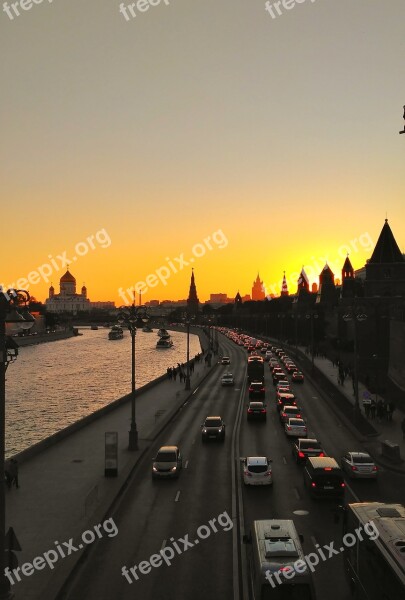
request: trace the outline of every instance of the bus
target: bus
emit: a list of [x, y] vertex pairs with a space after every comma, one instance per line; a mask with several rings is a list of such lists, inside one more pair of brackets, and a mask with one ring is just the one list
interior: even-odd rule
[[[358, 600], [400, 600], [405, 598], [405, 507], [400, 504], [389, 504], [377, 502], [348, 504], [344, 510], [343, 529], [345, 535], [350, 534], [351, 545], [347, 544], [344, 549], [344, 563], [353, 599]], [[371, 524], [375, 532], [373, 536], [364, 533], [364, 527], [367, 523]], [[361, 536], [356, 532], [363, 532]]]
[[286, 520], [271, 519], [267, 520], [257, 520], [253, 522], [250, 534], [244, 536], [244, 543], [249, 544], [247, 554], [248, 561], [251, 596], [254, 600], [316, 600], [312, 574], [304, 560], [304, 553], [301, 545], [302, 537], [298, 535], [293, 520]]

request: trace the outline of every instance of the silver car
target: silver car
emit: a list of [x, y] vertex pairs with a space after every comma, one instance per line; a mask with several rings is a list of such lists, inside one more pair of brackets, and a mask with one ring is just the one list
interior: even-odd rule
[[351, 478], [366, 478], [377, 479], [378, 469], [370, 455], [364, 452], [348, 452], [341, 458], [341, 466], [343, 471]]
[[290, 418], [285, 424], [285, 432], [287, 436], [292, 437], [307, 438], [307, 429], [306, 424], [304, 420], [300, 418]]
[[152, 471], [152, 478], [177, 478], [182, 467], [182, 457], [178, 446], [162, 446], [153, 460]]
[[266, 457], [259, 457], [248, 457], [243, 460], [243, 479], [245, 485], [270, 485], [273, 483], [272, 474], [272, 470], [270, 464], [272, 460]]

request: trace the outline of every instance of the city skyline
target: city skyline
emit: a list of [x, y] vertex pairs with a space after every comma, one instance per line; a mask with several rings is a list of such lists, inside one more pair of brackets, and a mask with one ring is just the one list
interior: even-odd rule
[[[405, 9], [402, 0], [392, 0], [388, 11], [381, 3], [371, 7], [367, 0], [305, 3], [272, 19], [262, 5], [233, 0], [196, 2], [176, 1], [126, 21], [114, 3], [101, 9], [98, 1], [42, 4], [11, 19], [2, 12], [0, 22], [7, 59], [0, 66], [5, 85], [2, 161], [4, 206], [1, 233], [5, 239], [17, 208], [24, 217], [17, 223], [21, 240], [2, 267], [1, 280], [7, 286], [55, 259], [60, 269], [30, 287], [33, 294], [45, 300], [51, 279], [55, 285], [63, 271], [63, 256], [73, 258], [77, 281], [88, 285], [90, 298], [118, 300], [118, 292], [157, 272], [170, 273], [166, 286], [161, 281], [144, 299], [182, 298], [187, 294], [190, 267], [196, 268], [199, 296], [204, 300], [215, 290], [236, 294], [238, 288], [248, 293], [258, 270], [268, 292], [278, 294], [283, 274], [298, 273], [305, 264], [312, 284], [326, 260], [339, 268], [348, 250], [355, 268], [363, 267], [387, 215], [400, 244], [405, 245], [404, 164], [404, 137], [397, 134], [403, 123], [403, 88], [401, 78], [405, 48], [402, 23]], [[179, 269], [181, 258], [190, 263]]]

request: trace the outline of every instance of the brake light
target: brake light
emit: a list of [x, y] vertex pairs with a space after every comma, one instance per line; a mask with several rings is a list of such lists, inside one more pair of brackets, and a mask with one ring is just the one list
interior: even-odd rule
[[291, 426], [288, 425], [287, 428], [290, 432], [291, 430]]
[[345, 487], [345, 483], [343, 481], [341, 484], [342, 489], [343, 488]]
[[301, 451], [299, 451], [298, 454], [299, 458], [304, 458], [305, 456], [305, 454]]
[[311, 485], [311, 487], [315, 488], [316, 487], [316, 483], [314, 482], [312, 482]]
[[261, 409], [261, 413], [266, 413], [266, 409]]
[[302, 415], [298, 414], [297, 413], [296, 418], [301, 418], [301, 416]]
[[352, 471], [357, 471], [358, 470], [357, 467], [353, 465], [352, 468], [351, 466]]
[[332, 471], [332, 468], [330, 467], [324, 467], [324, 471]]
[[377, 466], [373, 466], [372, 471], [377, 471], [378, 470]]
[[253, 412], [252, 409], [249, 408], [248, 411], [248, 413], [252, 413]]
[[252, 477], [252, 474], [247, 470], [245, 470], [244, 474], [249, 477]]
[[281, 415], [282, 418], [286, 417], [286, 413], [284, 412], [282, 412]]
[[322, 451], [319, 455], [319, 457], [324, 457], [325, 455]]
[[267, 471], [264, 475], [265, 476], [269, 476], [273, 473], [271, 471]]

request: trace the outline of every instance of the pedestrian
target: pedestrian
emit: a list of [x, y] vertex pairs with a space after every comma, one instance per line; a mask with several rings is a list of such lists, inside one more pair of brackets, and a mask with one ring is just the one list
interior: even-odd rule
[[172, 378], [172, 370], [169, 366], [167, 369], [167, 374], [170, 381]]
[[183, 373], [181, 370], [179, 373], [179, 378], [181, 384], [183, 380]]
[[384, 407], [381, 399], [379, 399], [377, 403], [376, 411], [377, 415], [377, 420], [380, 424], [384, 415]]
[[174, 367], [172, 368], [173, 376], [174, 381], [176, 381], [177, 373], [177, 369]]
[[401, 423], [401, 427], [403, 435], [403, 440], [405, 440], [405, 417], [404, 417]]
[[369, 418], [370, 416], [371, 403], [371, 399], [369, 398], [365, 398], [363, 401], [363, 406], [365, 413], [366, 417]]
[[19, 489], [18, 475], [18, 463], [16, 459], [13, 458], [10, 460], [9, 473], [11, 477], [11, 482], [10, 486], [13, 482], [17, 489], [18, 487]]
[[7, 461], [6, 461], [4, 466], [5, 476], [5, 481], [9, 489], [11, 488], [12, 480], [11, 470], [12, 468], [9, 460]]
[[388, 420], [391, 421], [392, 421], [392, 417], [395, 409], [395, 403], [392, 401], [390, 401], [388, 405], [389, 412], [388, 415]]
[[374, 399], [371, 400], [370, 409], [370, 416], [373, 421], [375, 419], [376, 411], [376, 403]]

